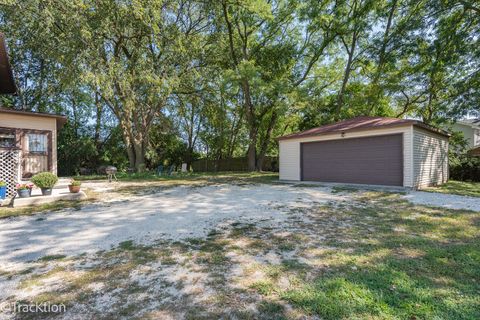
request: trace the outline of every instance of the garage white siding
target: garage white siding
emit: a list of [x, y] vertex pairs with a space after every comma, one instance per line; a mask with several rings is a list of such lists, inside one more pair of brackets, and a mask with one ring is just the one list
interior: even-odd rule
[[285, 140], [279, 142], [279, 157], [280, 161], [279, 166], [279, 175], [281, 180], [300, 180], [300, 143], [296, 140]]
[[415, 127], [414, 130], [413, 140], [414, 160], [414, 187], [418, 188], [445, 183], [448, 179], [448, 140], [446, 137], [429, 132]]
[[414, 176], [413, 161], [414, 157], [413, 152], [413, 126], [410, 126], [406, 128], [405, 127], [403, 145], [404, 167], [404, 187], [410, 187], [410, 188], [414, 186]]
[[413, 153], [412, 155], [413, 131], [412, 126], [406, 126], [402, 127], [381, 129], [365, 130], [354, 132], [346, 132], [343, 138], [340, 133], [317, 136], [279, 140], [279, 147], [280, 165], [279, 172], [281, 180], [301, 180], [300, 171], [300, 143], [305, 142], [320, 141], [340, 139], [345, 139], [357, 137], [361, 137], [401, 133], [403, 134], [404, 176], [404, 186], [409, 187], [413, 187]]

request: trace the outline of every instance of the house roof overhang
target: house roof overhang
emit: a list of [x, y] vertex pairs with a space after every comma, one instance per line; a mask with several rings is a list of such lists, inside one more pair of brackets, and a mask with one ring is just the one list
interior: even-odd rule
[[480, 120], [477, 119], [477, 120], [466, 121], [464, 120], [457, 121], [456, 123], [462, 125], [477, 129], [480, 129]]
[[56, 120], [56, 123], [57, 129], [61, 129], [65, 124], [67, 121], [67, 117], [64, 115], [60, 115], [48, 113], [36, 112], [12, 109], [0, 107], [0, 114], [4, 113], [9, 114], [15, 114], [27, 116], [37, 117], [52, 118]]

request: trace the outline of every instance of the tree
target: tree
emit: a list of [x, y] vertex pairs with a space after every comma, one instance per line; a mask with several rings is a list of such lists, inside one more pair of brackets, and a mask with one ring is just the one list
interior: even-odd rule
[[69, 163], [93, 166], [108, 161], [127, 162], [138, 171], [158, 165], [163, 155], [171, 161], [185, 161], [190, 164], [200, 151], [212, 160], [247, 155], [250, 170], [261, 170], [264, 156], [277, 154], [275, 136], [359, 115], [373, 115], [422, 118], [427, 123], [438, 124], [467, 115], [478, 115], [480, 75], [479, 8], [477, 1], [429, 0], [324, 0], [223, 0], [217, 1], [175, 0], [69, 0], [65, 1], [26, 0], [6, 2], [0, 9], [0, 29], [6, 33], [20, 92], [18, 97], [0, 97], [2, 102], [16, 108], [67, 113], [71, 121], [61, 149], [75, 148], [88, 150]]
[[53, 45], [48, 52], [63, 66], [62, 71], [80, 78], [82, 82], [88, 85], [118, 118], [131, 167], [141, 172], [145, 167], [145, 152], [148, 141], [148, 134], [155, 118], [165, 106], [168, 98], [174, 89], [180, 78], [190, 70], [198, 67], [192, 60], [192, 52], [187, 50], [187, 46], [200, 39], [198, 31], [204, 28], [206, 19], [200, 7], [189, 2], [163, 1], [142, 1], [138, 2], [122, 1], [88, 1], [74, 0], [66, 2], [52, 2], [47, 5], [35, 0], [31, 0], [26, 2], [15, 4], [13, 10], [20, 12], [33, 12], [25, 20], [44, 21], [39, 38]]
[[338, 25], [328, 15], [334, 14], [338, 8], [334, 1], [308, 7], [309, 3], [288, 0], [272, 2], [261, 0], [248, 0], [237, 2], [222, 0], [217, 11], [217, 27], [219, 32], [225, 35], [225, 50], [228, 54], [227, 71], [230, 81], [240, 87], [248, 134], [248, 166], [250, 170], [261, 170], [263, 159], [278, 119], [282, 117], [281, 111], [288, 103], [288, 95], [304, 82], [315, 65], [323, 56], [326, 49], [337, 35], [335, 30]]

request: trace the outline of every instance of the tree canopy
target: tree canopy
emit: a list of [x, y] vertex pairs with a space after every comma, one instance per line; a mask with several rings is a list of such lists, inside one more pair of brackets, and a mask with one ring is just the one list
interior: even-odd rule
[[141, 171], [167, 161], [171, 163], [191, 162], [198, 156], [216, 159], [246, 156], [250, 170], [260, 170], [266, 155], [277, 155], [276, 136], [359, 115], [413, 117], [433, 125], [442, 125], [468, 114], [478, 116], [480, 112], [480, 6], [477, 1], [425, 0], [219, 0], [215, 1], [165, 0], [30, 0], [18, 1], [4, 0], [0, 6], [0, 30], [5, 34], [19, 91], [17, 96], [1, 96], [2, 105], [23, 109], [66, 113], [70, 120], [60, 138], [60, 156], [64, 161], [63, 173], [74, 174], [81, 167], [93, 168], [103, 163], [111, 163]]

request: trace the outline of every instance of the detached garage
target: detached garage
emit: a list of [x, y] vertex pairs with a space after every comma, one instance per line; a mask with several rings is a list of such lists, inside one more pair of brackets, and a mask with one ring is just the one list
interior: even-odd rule
[[419, 121], [404, 119], [376, 117], [359, 117], [324, 126], [285, 136], [279, 138], [280, 170], [280, 180], [309, 181], [397, 186], [416, 188], [445, 183], [448, 178], [448, 141], [449, 135], [445, 132], [429, 126]]

